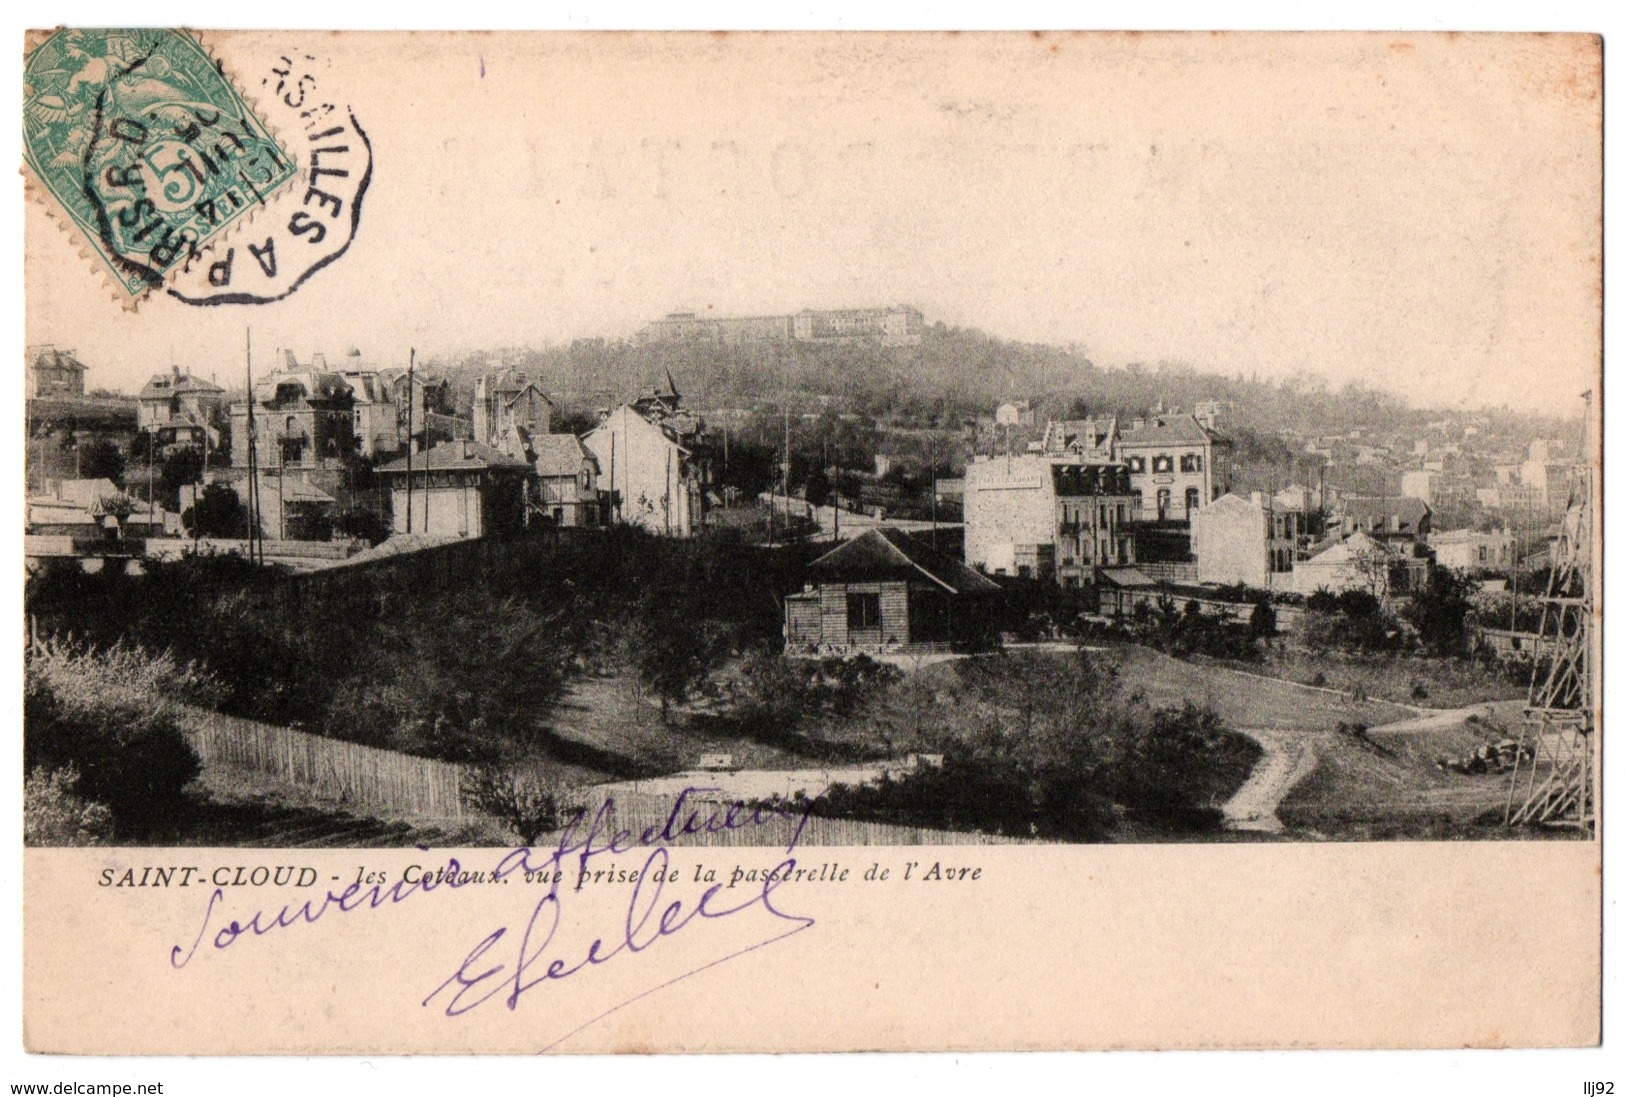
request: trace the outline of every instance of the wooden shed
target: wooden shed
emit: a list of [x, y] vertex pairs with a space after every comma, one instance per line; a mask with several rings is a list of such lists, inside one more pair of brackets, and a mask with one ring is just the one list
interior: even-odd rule
[[803, 591], [785, 599], [786, 652], [793, 654], [839, 654], [855, 652], [927, 653], [990, 647], [996, 637], [995, 614], [1000, 587], [962, 563], [895, 529], [883, 527], [868, 531], [810, 563]]

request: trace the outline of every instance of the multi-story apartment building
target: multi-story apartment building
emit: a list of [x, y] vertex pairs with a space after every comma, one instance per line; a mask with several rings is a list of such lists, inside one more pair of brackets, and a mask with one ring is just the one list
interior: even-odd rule
[[1182, 413], [1159, 413], [1132, 419], [1125, 427], [1114, 417], [1050, 421], [1036, 449], [1053, 458], [1064, 457], [1092, 462], [1109, 462], [1125, 464], [1130, 474], [1134, 522], [1188, 522], [1193, 514], [1229, 489], [1232, 444], [1213, 430], [1213, 409], [1202, 416]]
[[1232, 443], [1188, 413], [1159, 413], [1136, 418], [1118, 431], [1113, 455], [1128, 466], [1138, 521], [1146, 522], [1188, 522], [1196, 512], [1229, 490]]
[[1034, 454], [979, 457], [967, 464], [964, 491], [966, 563], [992, 573], [1050, 579], [1067, 586], [1078, 586], [1093, 577], [1096, 569], [1134, 563], [1129, 476], [1125, 466]]
[[594, 458], [603, 479], [598, 482], [610, 493], [610, 508], [615, 520], [640, 525], [657, 534], [691, 537], [703, 523], [710, 472], [710, 446], [702, 418], [681, 408], [681, 398], [669, 378], [665, 392], [649, 392], [639, 399], [606, 412], [601, 424], [581, 439]]

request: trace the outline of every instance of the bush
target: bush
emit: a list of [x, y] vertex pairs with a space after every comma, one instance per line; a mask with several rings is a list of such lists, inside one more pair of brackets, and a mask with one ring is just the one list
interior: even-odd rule
[[183, 525], [188, 532], [200, 537], [223, 538], [244, 538], [249, 533], [249, 517], [248, 512], [236, 490], [228, 484], [218, 482], [207, 485], [199, 495], [195, 505], [186, 509], [181, 515]]
[[1436, 568], [1427, 587], [1414, 595], [1405, 610], [1405, 617], [1416, 629], [1422, 641], [1433, 654], [1455, 656], [1467, 655], [1469, 642], [1467, 623], [1478, 588], [1478, 582], [1450, 568]]
[[27, 846], [88, 846], [104, 844], [112, 835], [112, 814], [105, 805], [88, 801], [74, 794], [80, 778], [77, 770], [71, 765], [50, 772], [39, 766], [29, 772], [24, 789], [24, 839]]
[[943, 754], [941, 766], [923, 766], [906, 775], [861, 787], [836, 786], [819, 804], [819, 812], [905, 824], [1090, 841], [1106, 838], [1116, 825], [1118, 805], [1163, 827], [1216, 826], [1220, 817], [1214, 802], [1238, 788], [1259, 753], [1257, 746], [1227, 730], [1214, 712], [1188, 704], [1182, 708], [1148, 711], [1139, 695], [1123, 696], [1114, 669], [1081, 653], [1064, 658], [1034, 653], [985, 657], [955, 664], [955, 683], [932, 697], [913, 692], [917, 718]]
[[824, 717], [843, 718], [853, 713], [865, 699], [903, 678], [902, 671], [861, 654], [853, 658], [793, 659], [775, 654], [759, 654], [745, 661], [741, 675], [742, 692], [735, 712], [739, 718], [781, 730], [789, 730], [805, 720]]
[[390, 531], [381, 517], [373, 511], [362, 508], [350, 508], [341, 513], [334, 521], [333, 530], [340, 535], [367, 541], [369, 545], [377, 545], [388, 537]]
[[121, 648], [99, 655], [49, 643], [29, 655], [25, 673], [24, 722], [24, 759], [27, 770], [70, 771], [79, 775], [73, 791], [82, 798], [106, 806], [119, 833], [149, 833], [180, 810], [182, 791], [200, 772], [199, 760], [176, 721], [172, 698], [193, 698], [207, 692], [205, 682], [189, 667], [178, 667], [172, 659]]
[[462, 802], [470, 809], [490, 816], [505, 826], [526, 846], [532, 845], [542, 836], [559, 829], [570, 819], [580, 817], [584, 809], [568, 804], [570, 792], [515, 768], [482, 766], [465, 775], [461, 791]]

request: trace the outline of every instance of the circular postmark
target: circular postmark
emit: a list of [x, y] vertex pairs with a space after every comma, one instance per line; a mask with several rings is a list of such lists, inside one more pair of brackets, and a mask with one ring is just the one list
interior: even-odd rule
[[345, 255], [359, 230], [364, 199], [372, 177], [372, 143], [350, 108], [330, 92], [330, 67], [315, 55], [292, 49], [275, 57], [265, 68], [258, 94], [260, 107], [302, 167], [298, 179], [238, 236], [215, 244], [189, 258], [168, 289], [169, 296], [191, 305], [264, 304], [282, 300], [300, 289], [314, 275]]

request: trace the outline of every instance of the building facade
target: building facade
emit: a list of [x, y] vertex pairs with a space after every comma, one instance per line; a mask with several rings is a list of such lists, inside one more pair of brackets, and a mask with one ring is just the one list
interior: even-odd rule
[[1113, 458], [1127, 464], [1136, 501], [1137, 521], [1188, 523], [1196, 512], [1229, 490], [1232, 444], [1190, 414], [1168, 413], [1136, 418], [1118, 429]]
[[155, 374], [138, 394], [138, 429], [148, 434], [160, 449], [173, 445], [194, 445], [218, 448], [221, 442], [220, 429], [226, 419], [226, 394], [218, 385], [181, 372], [178, 366], [172, 366], [170, 372]]
[[1191, 542], [1196, 561], [1198, 583], [1243, 584], [1258, 589], [1271, 589], [1285, 582], [1280, 577], [1291, 573], [1306, 535], [1306, 517], [1303, 512], [1277, 506], [1275, 501], [1255, 492], [1250, 498], [1228, 493], [1197, 511], [1191, 519]]
[[592, 527], [601, 524], [600, 468], [597, 460], [578, 437], [566, 434], [548, 434], [532, 439], [536, 477], [532, 499], [535, 507], [546, 521], [560, 527]]
[[681, 408], [681, 398], [669, 381], [665, 392], [654, 392], [607, 413], [601, 424], [582, 438], [582, 442], [594, 458], [608, 492], [613, 520], [634, 524], [661, 535], [688, 537], [703, 525], [709, 476], [709, 444], [703, 420]]
[[61, 349], [47, 344], [27, 347], [27, 397], [32, 398], [72, 398], [85, 396], [85, 377], [87, 369], [76, 357], [74, 351]]
[[1087, 463], [1038, 455], [975, 458], [967, 465], [964, 485], [965, 562], [994, 574], [1040, 578], [1075, 587], [1091, 580], [1097, 568], [1121, 566], [1135, 561], [1132, 525], [1128, 470], [1122, 465]]
[[1507, 571], [1515, 564], [1514, 539], [1511, 533], [1504, 529], [1485, 531], [1463, 529], [1436, 533], [1429, 536], [1428, 545], [1434, 552], [1437, 565], [1454, 569], [1470, 575]]
[[469, 538], [517, 531], [526, 525], [526, 499], [533, 470], [529, 463], [468, 439], [438, 444], [423, 453], [398, 459], [376, 469], [388, 488], [391, 501], [391, 532]]
[[476, 441], [496, 448], [514, 457], [523, 457], [530, 439], [551, 432], [555, 405], [525, 370], [509, 368], [481, 376], [476, 382], [472, 415], [474, 437]]
[[[337, 372], [310, 370], [275, 373], [255, 381], [252, 408], [254, 457], [257, 468], [283, 468], [303, 470], [339, 470], [358, 452], [353, 414], [355, 399], [349, 384]], [[250, 402], [246, 400], [231, 404], [231, 463], [236, 469], [249, 467], [250, 428]]]

